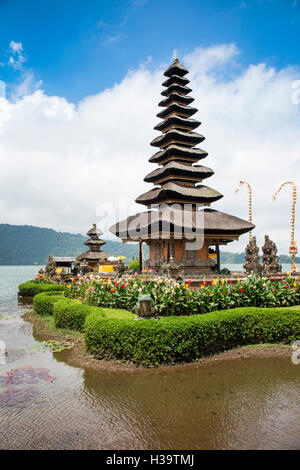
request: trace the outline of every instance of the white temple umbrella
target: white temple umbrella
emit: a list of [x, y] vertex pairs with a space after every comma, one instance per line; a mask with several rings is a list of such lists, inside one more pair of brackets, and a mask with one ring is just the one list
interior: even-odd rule
[[106, 259], [109, 261], [117, 261], [117, 258], [113, 256], [111, 256]]

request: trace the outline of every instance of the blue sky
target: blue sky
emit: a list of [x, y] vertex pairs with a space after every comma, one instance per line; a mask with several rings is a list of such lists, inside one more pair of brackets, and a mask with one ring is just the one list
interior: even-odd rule
[[[216, 44], [235, 43], [242, 52], [239, 67], [253, 63], [265, 62], [279, 69], [299, 63], [300, 2], [296, 0], [61, 0], [0, 0], [0, 79], [6, 83], [9, 97], [10, 87], [24, 79], [24, 69], [34, 75], [36, 81], [42, 80], [42, 87], [48, 95], [63, 96], [70, 101], [76, 102], [85, 96], [94, 94], [121, 81], [129, 70], [148, 60], [148, 67], [153, 69], [162, 63], [168, 63], [175, 49], [180, 57], [199, 46], [208, 47]], [[11, 41], [22, 44], [22, 67], [16, 68], [8, 65], [11, 52], [9, 48]]]

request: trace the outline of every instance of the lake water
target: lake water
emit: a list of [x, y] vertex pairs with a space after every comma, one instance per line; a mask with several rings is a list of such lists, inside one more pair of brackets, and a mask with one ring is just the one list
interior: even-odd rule
[[[97, 372], [70, 366], [67, 362], [67, 353], [52, 353], [34, 338], [31, 324], [22, 320], [22, 315], [28, 307], [17, 303], [17, 284], [29, 279], [38, 271], [38, 267], [0, 267], [0, 340], [5, 342], [8, 352], [5, 364], [0, 365], [0, 376], [8, 376], [9, 384], [0, 381], [0, 449], [237, 449], [300, 449], [300, 443], [300, 366], [293, 365], [289, 358], [256, 358], [229, 360], [186, 367], [162, 368], [133, 371]], [[19, 373], [13, 377], [5, 375], [12, 369], [18, 369]]]

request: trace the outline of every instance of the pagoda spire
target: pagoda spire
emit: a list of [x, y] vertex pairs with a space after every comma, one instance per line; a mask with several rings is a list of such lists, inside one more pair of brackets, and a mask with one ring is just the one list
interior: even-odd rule
[[208, 167], [194, 164], [208, 155], [206, 151], [196, 147], [200, 143], [206, 140], [204, 136], [195, 131], [202, 123], [192, 117], [198, 110], [190, 104], [195, 100], [189, 95], [192, 90], [186, 85], [190, 82], [185, 76], [189, 72], [176, 58], [163, 75], [169, 78], [163, 83], [165, 89], [161, 94], [166, 98], [159, 102], [159, 106], [165, 108], [156, 115], [163, 120], [157, 124], [154, 129], [160, 131], [161, 135], [157, 137], [151, 142], [151, 146], [161, 149], [148, 160], [161, 166], [147, 175], [143, 181], [154, 183], [155, 188], [139, 196], [135, 202], [149, 206], [154, 205], [180, 203], [178, 204], [207, 205], [223, 197], [219, 192], [200, 183], [215, 173]]

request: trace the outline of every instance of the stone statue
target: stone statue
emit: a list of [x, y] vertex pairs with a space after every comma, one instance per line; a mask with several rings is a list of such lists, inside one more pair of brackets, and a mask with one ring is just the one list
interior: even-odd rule
[[118, 260], [118, 264], [113, 268], [116, 273], [116, 277], [117, 279], [121, 278], [124, 273], [128, 270], [127, 266], [124, 264], [123, 260]]
[[268, 235], [265, 235], [265, 242], [263, 248], [262, 246], [263, 256], [262, 254], [263, 262], [263, 266], [264, 274], [274, 274], [278, 273], [282, 271], [282, 267], [279, 263], [279, 259], [277, 255], [277, 248], [275, 243], [271, 240], [270, 239]]
[[56, 264], [52, 256], [50, 254], [48, 261], [47, 266], [46, 264], [45, 271], [46, 275], [51, 277], [55, 275], [56, 273]]
[[258, 252], [259, 254], [259, 249], [257, 246], [256, 242], [256, 238], [254, 235], [251, 240], [249, 242], [245, 249], [245, 263], [243, 266], [247, 274], [253, 273], [257, 273], [258, 274], [262, 273], [263, 267], [260, 263], [259, 260], [260, 258]]
[[181, 270], [179, 265], [177, 264], [176, 263], [172, 255], [171, 255], [169, 263], [164, 263], [161, 268], [162, 272], [164, 273], [166, 277], [171, 278], [177, 280], [182, 280], [182, 270]]

